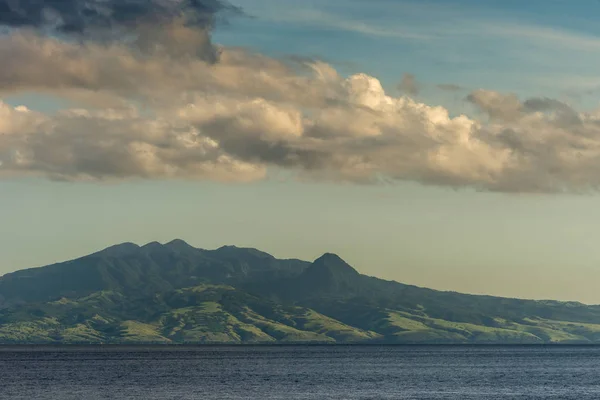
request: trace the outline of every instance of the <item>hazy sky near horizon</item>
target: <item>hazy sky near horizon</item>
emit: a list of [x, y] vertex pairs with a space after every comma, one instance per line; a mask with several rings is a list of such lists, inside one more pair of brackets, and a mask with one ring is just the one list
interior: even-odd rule
[[[600, 28], [593, 17], [600, 14], [600, 2], [549, 0], [486, 2], [471, 0], [303, 0], [236, 0], [246, 15], [229, 15], [226, 23], [201, 21], [190, 27], [178, 19], [164, 22], [161, 29], [125, 24], [120, 38], [95, 37], [105, 29], [85, 20], [76, 39], [64, 30], [57, 32], [35, 19], [0, 32], [0, 274], [74, 258], [120, 242], [169, 241], [178, 237], [197, 247], [214, 248], [227, 244], [255, 247], [282, 258], [314, 259], [325, 252], [335, 252], [365, 274], [438, 289], [528, 298], [574, 300], [600, 304], [596, 283], [600, 278], [600, 198], [596, 190], [600, 184]], [[123, 43], [131, 32], [144, 40]]]

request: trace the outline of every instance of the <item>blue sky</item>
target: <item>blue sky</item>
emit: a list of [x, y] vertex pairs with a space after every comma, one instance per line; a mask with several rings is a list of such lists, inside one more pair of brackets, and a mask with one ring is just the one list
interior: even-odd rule
[[[141, 243], [181, 238], [198, 247], [213, 248], [228, 244], [256, 247], [280, 257], [312, 260], [327, 251], [336, 252], [366, 274], [439, 289], [531, 298], [550, 298], [600, 303], [595, 283], [600, 277], [600, 249], [595, 240], [600, 234], [599, 195], [494, 193], [400, 181], [385, 185], [367, 185], [336, 182], [302, 182], [295, 179], [274, 179], [242, 184], [160, 179], [131, 180], [115, 183], [49, 181], [42, 177], [12, 176], [0, 181], [0, 274], [77, 257], [118, 242], [130, 241]], [[474, 1], [331, 0], [325, 1], [246, 0], [237, 2], [251, 18], [237, 17], [214, 32], [215, 42], [227, 46], [238, 46], [275, 57], [298, 56], [321, 58], [334, 65], [343, 76], [363, 72], [378, 78], [390, 94], [406, 72], [415, 75], [421, 89], [416, 99], [430, 105], [443, 105], [453, 114], [478, 114], [473, 105], [464, 100], [469, 92], [481, 88], [528, 97], [553, 97], [582, 110], [597, 109], [600, 91], [600, 29], [594, 17], [600, 14], [600, 1]], [[20, 92], [3, 97], [12, 106], [24, 104], [33, 109], [51, 113], [70, 105], [54, 96]], [[452, 84], [462, 88], [452, 92], [439, 89], [437, 84]]]
[[[600, 84], [596, 71], [599, 60], [600, 29], [590, 16], [600, 12], [600, 3], [594, 1], [572, 2], [559, 0], [522, 2], [518, 1], [418, 1], [376, 0], [368, 2], [361, 0], [301, 1], [248, 0], [240, 4], [253, 19], [238, 19], [217, 33], [217, 39], [224, 43], [254, 47], [273, 54], [300, 54], [319, 57], [336, 62], [349, 71], [368, 71], [392, 88], [404, 72], [414, 73], [424, 84], [434, 86], [440, 83], [450, 83], [470, 89], [482, 88], [515, 92], [523, 95], [564, 96], [564, 92], [592, 90]], [[441, 94], [429, 93], [432, 97]]]

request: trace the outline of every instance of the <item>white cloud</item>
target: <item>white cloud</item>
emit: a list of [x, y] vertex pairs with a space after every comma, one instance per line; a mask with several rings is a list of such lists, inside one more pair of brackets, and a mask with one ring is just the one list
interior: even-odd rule
[[[515, 95], [479, 90], [467, 97], [480, 111], [479, 117], [450, 116], [447, 109], [422, 103], [406, 96], [389, 96], [377, 79], [364, 73], [342, 78], [332, 66], [318, 61], [286, 62], [237, 49], [221, 48], [219, 63], [205, 62], [186, 47], [178, 53], [151, 46], [66, 42], [26, 32], [0, 37], [0, 58], [7, 61], [0, 70], [0, 94], [29, 90], [42, 91], [78, 99], [85, 107], [48, 115], [0, 103], [0, 172], [11, 175], [34, 174], [56, 179], [80, 180], [147, 179], [206, 179], [226, 181], [250, 181], [265, 178], [267, 168], [280, 168], [303, 178], [371, 182], [386, 180], [412, 180], [428, 184], [460, 186], [511, 192], [594, 191], [600, 185], [600, 116], [577, 112], [567, 105], [551, 99], [530, 99], [523, 102]], [[179, 34], [164, 37], [166, 47], [179, 41]]]
[[109, 109], [93, 112], [86, 110], [70, 110], [51, 116], [24, 110], [20, 107], [14, 108], [0, 101], [0, 171], [7, 175], [31, 174], [47, 176], [52, 179], [71, 180], [110, 180], [128, 178], [159, 178], [216, 179], [226, 181], [246, 181], [260, 179], [266, 174], [264, 167], [237, 160], [220, 150], [217, 143], [200, 135], [192, 128], [158, 118], [144, 118], [129, 110], [113, 110]]

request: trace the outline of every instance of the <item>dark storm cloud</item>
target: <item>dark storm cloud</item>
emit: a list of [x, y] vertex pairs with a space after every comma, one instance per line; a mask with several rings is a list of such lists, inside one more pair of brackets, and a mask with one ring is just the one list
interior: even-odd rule
[[236, 12], [240, 10], [221, 0], [0, 0], [0, 25], [16, 28], [51, 28], [66, 34], [89, 34], [93, 32], [123, 28], [130, 28], [142, 21], [158, 23], [165, 22], [182, 17], [188, 24], [199, 26], [204, 28], [212, 26], [215, 17], [218, 13], [227, 11]]

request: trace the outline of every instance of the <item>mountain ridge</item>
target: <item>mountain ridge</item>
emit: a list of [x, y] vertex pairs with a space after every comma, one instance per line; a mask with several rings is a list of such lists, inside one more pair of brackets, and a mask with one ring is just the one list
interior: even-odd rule
[[575, 302], [528, 300], [434, 290], [363, 275], [334, 253], [326, 253], [311, 262], [293, 259], [281, 260], [257, 249], [227, 246], [212, 250], [198, 249], [179, 239], [165, 243], [151, 242], [142, 246], [132, 243], [122, 243], [79, 258], [47, 266], [17, 271], [0, 277], [0, 343], [308, 343], [600, 343], [600, 306], [590, 306]]

